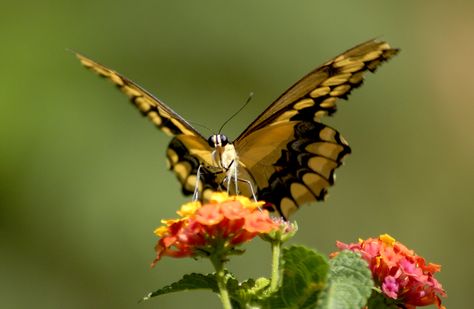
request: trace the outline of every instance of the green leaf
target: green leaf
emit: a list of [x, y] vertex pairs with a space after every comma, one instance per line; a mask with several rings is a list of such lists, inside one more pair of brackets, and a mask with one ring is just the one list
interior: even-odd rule
[[269, 280], [265, 278], [261, 278], [256, 280], [252, 279], [239, 283], [235, 278], [229, 278], [227, 284], [227, 288], [234, 309], [241, 308], [254, 308], [254, 307], [249, 304], [253, 303], [257, 299], [263, 289], [269, 285]]
[[231, 299], [234, 305], [238, 301], [240, 307], [245, 308], [259, 308], [261, 307], [259, 303], [266, 294], [264, 293], [270, 284], [270, 280], [266, 278], [258, 278], [257, 280], [249, 279], [245, 281], [240, 283], [234, 279], [228, 281], [227, 288], [229, 292]]
[[245, 281], [240, 283], [236, 280], [229, 280], [227, 286], [230, 294], [233, 298], [242, 300], [247, 303], [253, 299], [260, 298], [263, 294], [265, 290], [270, 284], [270, 280], [266, 278], [260, 278], [256, 280], [253, 279], [249, 279]]
[[[194, 273], [192, 274], [184, 275], [182, 279], [176, 282], [155, 291], [142, 298], [142, 301], [146, 301], [153, 297], [165, 294], [187, 290], [207, 289], [219, 295], [219, 290], [215, 276], [215, 273], [205, 274]], [[269, 280], [265, 278], [261, 278], [256, 280], [250, 279], [244, 282], [240, 283], [229, 273], [226, 274], [227, 280], [227, 288], [234, 309], [245, 308], [247, 303], [248, 303], [254, 298], [256, 293], [257, 293], [269, 284]]]
[[[253, 283], [253, 284], [249, 290], [249, 293], [255, 295], [259, 295], [263, 293], [269, 286], [270, 284], [270, 280], [267, 278], [261, 277], [254, 281], [252, 279]], [[247, 281], [242, 283], [247, 285], [250, 280]]]
[[293, 246], [283, 250], [282, 259], [282, 267], [283, 271], [282, 284], [278, 291], [266, 299], [262, 300], [262, 308], [285, 308], [289, 309], [294, 308], [314, 308], [320, 291], [326, 286], [327, 278], [329, 270], [329, 265], [325, 256], [321, 255], [310, 249], [300, 246]]
[[216, 293], [219, 292], [217, 284], [214, 273], [205, 275], [203, 274], [194, 273], [183, 276], [183, 278], [176, 282], [155, 291], [150, 293], [141, 299], [144, 301], [156, 296], [186, 290], [205, 289], [209, 289]]
[[369, 270], [366, 262], [361, 258], [359, 254], [349, 251], [341, 251], [335, 258], [330, 261], [330, 265], [329, 284], [321, 294], [316, 309], [359, 309], [365, 306], [373, 288], [373, 283], [370, 270]]

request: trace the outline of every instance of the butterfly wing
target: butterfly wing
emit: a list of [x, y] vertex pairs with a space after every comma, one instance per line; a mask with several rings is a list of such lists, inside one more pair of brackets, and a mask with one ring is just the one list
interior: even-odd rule
[[201, 136], [188, 122], [166, 105], [158, 99], [132, 81], [118, 73], [78, 53], [76, 53], [77, 58], [81, 61], [82, 65], [101, 76], [108, 79], [112, 82], [119, 88], [121, 92], [128, 96], [130, 100], [138, 109], [143, 115], [148, 117], [157, 127], [168, 135], [173, 136], [180, 134], [196, 136]]
[[251, 177], [257, 188], [258, 197], [275, 205], [280, 214], [286, 218], [303, 204], [324, 199], [328, 187], [334, 183], [334, 170], [342, 164], [343, 157], [350, 153], [350, 148], [347, 143], [337, 131], [321, 123], [322, 116], [333, 114], [336, 110], [336, 101], [340, 98], [346, 99], [352, 90], [362, 85], [364, 72], [373, 71], [383, 62], [388, 60], [397, 53], [398, 49], [391, 48], [388, 43], [371, 40], [355, 47], [327, 62], [304, 77], [285, 92], [248, 126], [234, 143], [242, 166]]
[[213, 165], [211, 153], [212, 150], [203, 136], [196, 130], [184, 119], [165, 104], [141, 87], [129, 79], [114, 71], [76, 52], [76, 55], [85, 67], [114, 83], [122, 92], [128, 96], [133, 105], [137, 107], [140, 112], [151, 120], [153, 124], [168, 135], [174, 136], [167, 149], [167, 157], [169, 168], [173, 170], [182, 186], [182, 190], [184, 194], [189, 195], [193, 193], [196, 184], [198, 168], [202, 165], [198, 187], [201, 192], [207, 189], [217, 189], [219, 184], [211, 167]]

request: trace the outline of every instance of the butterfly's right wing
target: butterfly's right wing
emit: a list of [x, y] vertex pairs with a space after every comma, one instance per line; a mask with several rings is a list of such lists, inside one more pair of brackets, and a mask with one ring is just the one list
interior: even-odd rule
[[168, 135], [174, 136], [167, 149], [167, 156], [169, 168], [173, 170], [182, 186], [182, 190], [185, 195], [193, 194], [196, 183], [198, 170], [199, 166], [202, 166], [200, 172], [200, 181], [198, 185], [199, 191], [202, 192], [208, 189], [217, 189], [219, 185], [214, 169], [212, 168], [213, 162], [211, 154], [212, 150], [205, 138], [184, 119], [170, 108], [147, 91], [129, 79], [114, 71], [78, 53], [75, 53], [77, 57], [85, 67], [103, 77], [108, 79], [118, 87], [120, 91], [127, 95], [131, 101], [143, 115], [148, 117], [153, 123], [157, 127]]

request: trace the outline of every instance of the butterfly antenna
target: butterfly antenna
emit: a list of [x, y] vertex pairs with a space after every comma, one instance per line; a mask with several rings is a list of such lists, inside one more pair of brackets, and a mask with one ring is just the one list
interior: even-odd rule
[[201, 127], [209, 131], [211, 133], [209, 134], [214, 134], [214, 131], [212, 130], [208, 127], [200, 123], [199, 123], [192, 121], [188, 121], [194, 126], [196, 126]]
[[239, 113], [249, 104], [253, 97], [254, 93], [252, 92], [251, 91], [245, 103], [231, 116], [223, 123], [218, 132], [220, 134], [225, 125], [231, 120]]

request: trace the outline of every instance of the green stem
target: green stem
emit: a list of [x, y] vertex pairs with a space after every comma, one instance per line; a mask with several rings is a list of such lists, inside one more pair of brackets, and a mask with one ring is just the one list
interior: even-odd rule
[[220, 294], [221, 303], [222, 303], [224, 309], [232, 309], [232, 308], [229, 295], [227, 288], [227, 280], [226, 275], [224, 269], [224, 264], [218, 255], [217, 257], [211, 257], [211, 261], [216, 271], [216, 278]]
[[272, 271], [270, 288], [270, 292], [274, 292], [278, 289], [280, 282], [280, 269], [279, 269], [281, 246], [281, 242], [277, 240], [278, 241], [272, 241]]

